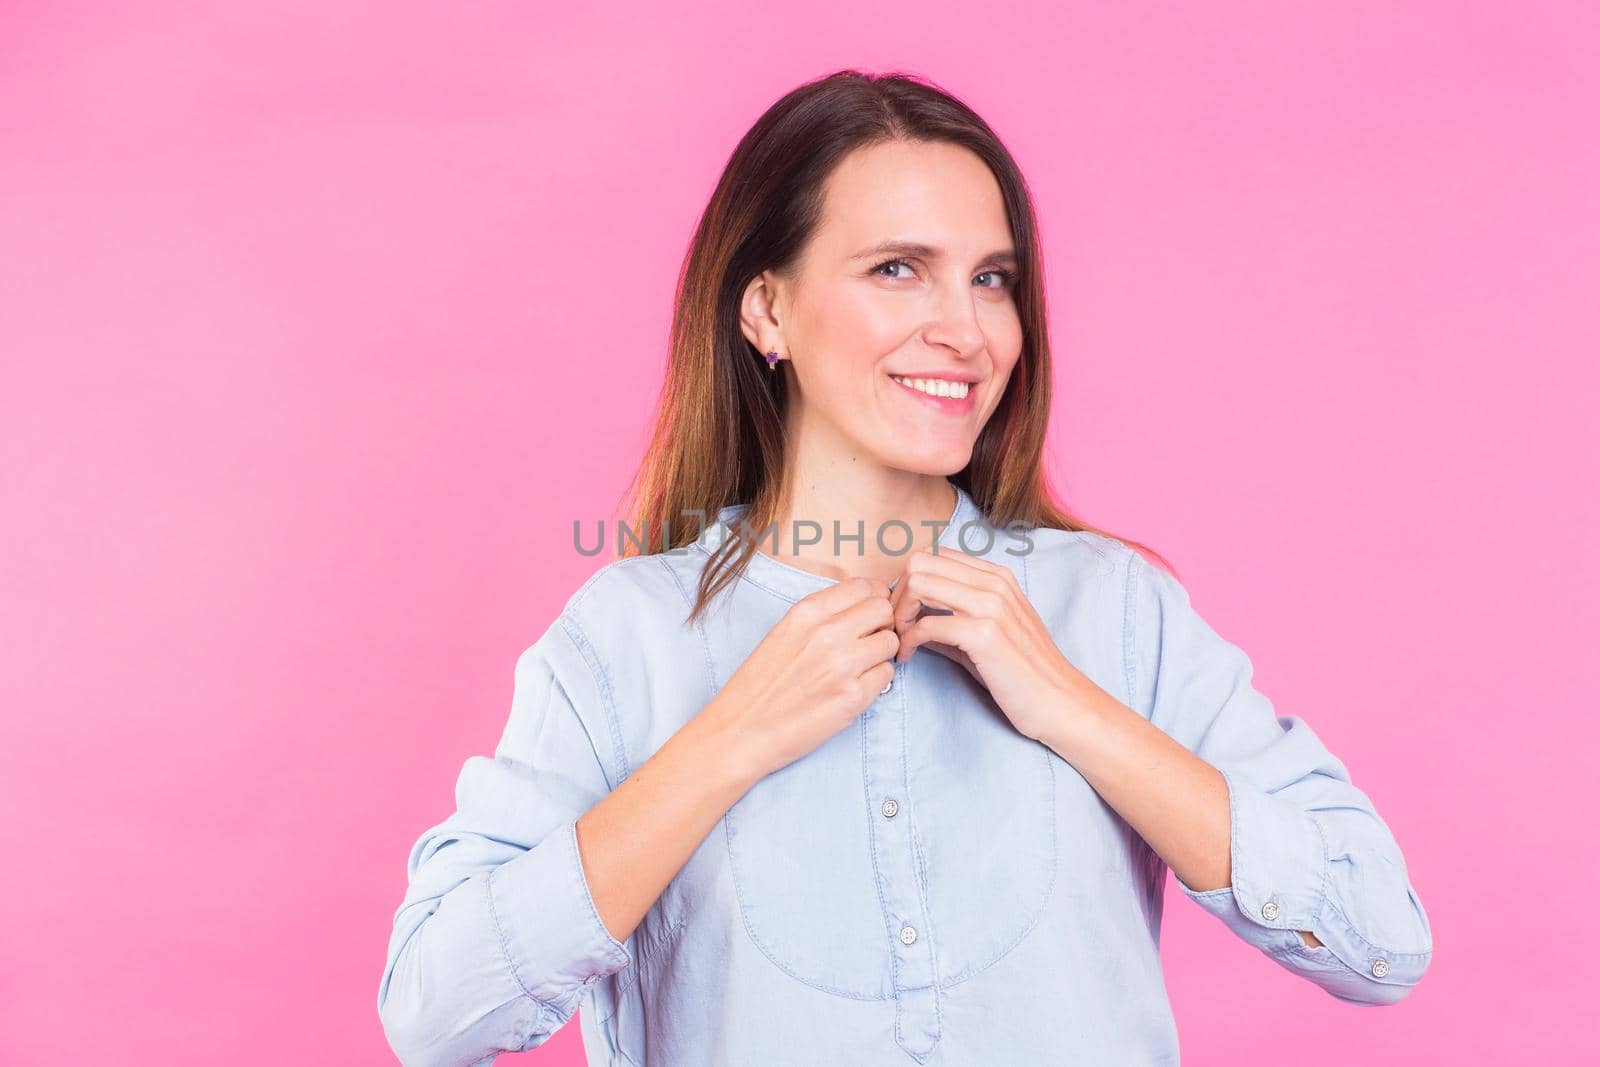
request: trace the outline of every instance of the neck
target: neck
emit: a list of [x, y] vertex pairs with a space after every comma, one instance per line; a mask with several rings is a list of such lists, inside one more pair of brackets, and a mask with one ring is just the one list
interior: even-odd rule
[[890, 583], [904, 571], [908, 537], [912, 548], [931, 548], [956, 507], [956, 490], [945, 476], [884, 467], [858, 456], [797, 462], [786, 477], [786, 492], [775, 514], [776, 548], [769, 539], [762, 544], [782, 563], [831, 578], [878, 577]]

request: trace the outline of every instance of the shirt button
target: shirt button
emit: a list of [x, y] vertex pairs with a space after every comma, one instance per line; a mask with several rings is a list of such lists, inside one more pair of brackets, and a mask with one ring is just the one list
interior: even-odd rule
[[1373, 961], [1371, 968], [1373, 974], [1377, 977], [1383, 977], [1388, 973], [1389, 967], [1386, 960], [1381, 957]]
[[592, 974], [583, 979], [584, 985], [591, 985], [597, 981], [598, 976]]
[[891, 690], [893, 682], [893, 676], [886, 682], [884, 687], [880, 691], [880, 695], [886, 694]]
[[1269, 921], [1276, 920], [1279, 914], [1279, 906], [1276, 902], [1268, 901], [1262, 906], [1262, 914], [1265, 919]]
[[882, 814], [886, 817], [892, 818], [898, 813], [898, 804], [896, 800], [892, 798], [887, 798], [883, 801], [882, 808]]
[[914, 927], [907, 925], [900, 930], [900, 940], [907, 945], [913, 944], [917, 937], [917, 932]]

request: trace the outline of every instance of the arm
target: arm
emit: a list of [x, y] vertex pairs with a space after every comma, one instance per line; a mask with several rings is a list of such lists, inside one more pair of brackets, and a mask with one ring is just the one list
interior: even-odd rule
[[470, 757], [459, 774], [456, 813], [421, 836], [408, 857], [408, 889], [395, 917], [378, 998], [379, 1016], [392, 1049], [407, 1067], [486, 1062], [497, 1053], [535, 1048], [570, 1019], [590, 984], [631, 964], [630, 938], [639, 921], [727, 808], [749, 787], [736, 769], [755, 764], [735, 749], [710, 705], [614, 790], [588, 737], [602, 702], [580, 630], [564, 615], [518, 659], [511, 713], [493, 758]]
[[[1229, 791], [1221, 773], [1126, 705], [1091, 683], [1069, 701], [1074, 713], [1040, 739], [1080, 771], [1098, 793], [1163, 860], [1183, 886], [1228, 886], [1231, 878]], [[1304, 944], [1313, 947], [1322, 945], [1309, 930], [1296, 930]]]
[[1181, 891], [1270, 958], [1342, 999], [1363, 1004], [1394, 1004], [1419, 981], [1432, 956], [1429, 920], [1408, 878], [1399, 846], [1371, 802], [1301, 718], [1276, 716], [1269, 701], [1251, 686], [1249, 658], [1200, 619], [1177, 580], [1130, 551], [1126, 653], [1127, 705], [1096, 687], [1074, 695], [1075, 710], [1046, 742], [1069, 760], [1172, 869]]

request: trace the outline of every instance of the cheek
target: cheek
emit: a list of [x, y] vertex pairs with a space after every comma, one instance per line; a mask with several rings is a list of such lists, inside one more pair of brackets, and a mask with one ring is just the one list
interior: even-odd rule
[[997, 383], [1003, 383], [995, 392], [993, 403], [997, 404], [999, 395], [1004, 391], [1004, 383], [1008, 383], [1015, 374], [1020, 361], [1023, 338], [1020, 322], [1013, 313], [1008, 321], [997, 324], [987, 332], [993, 370]]
[[834, 372], [858, 377], [862, 370], [869, 369], [903, 345], [916, 323], [906, 321], [906, 311], [893, 303], [849, 288], [836, 291], [809, 304], [805, 311], [806, 330], [805, 337], [806, 350], [816, 357], [815, 361], [828, 366], [830, 378]]
[[1022, 324], [1015, 305], [1009, 303], [997, 309], [993, 317], [985, 323], [984, 327], [993, 360], [997, 369], [1014, 365], [1020, 355], [1023, 337]]

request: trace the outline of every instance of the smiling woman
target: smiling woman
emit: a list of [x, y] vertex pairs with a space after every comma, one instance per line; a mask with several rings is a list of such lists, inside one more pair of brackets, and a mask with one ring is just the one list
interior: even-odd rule
[[1355, 1004], [1393, 1004], [1419, 981], [1431, 957], [1431, 929], [1389, 827], [1303, 718], [1279, 715], [1251, 683], [1250, 659], [1203, 620], [1155, 552], [1077, 519], [1051, 501], [1042, 468], [1052, 378], [1033, 210], [1016, 164], [987, 125], [959, 101], [919, 79], [843, 71], [790, 92], [739, 143], [701, 220], [684, 270], [655, 436], [634, 483], [631, 512], [648, 543], [594, 572], [517, 663], [511, 713], [493, 756], [468, 757], [457, 784], [457, 810], [416, 841], [377, 999], [387, 1038], [404, 1064], [459, 1066], [540, 1045], [579, 1011], [591, 1064], [1177, 1063], [1179, 1046], [1158, 953], [1166, 877], [1243, 941], [1299, 978]]
[[[862, 144], [842, 157], [819, 185], [822, 209], [807, 241], [793, 254], [756, 273], [745, 285], [739, 308], [740, 332], [759, 351], [778, 351], [792, 369], [781, 390], [784, 431], [777, 436], [782, 473], [750, 491], [755, 522], [774, 518], [773, 511], [823, 516], [843, 487], [824, 472], [869, 453], [877, 472], [847, 487], [859, 499], [854, 514], [888, 519], [897, 496], [925, 514], [941, 505], [938, 482], [970, 465], [975, 446], [1004, 400], [1018, 395], [1007, 388], [1024, 354], [1024, 309], [1042, 305], [1039, 292], [1017, 292], [1017, 242], [1004, 194], [988, 164], [968, 147], [947, 141], [897, 137]], [[1041, 343], [1031, 353], [1034, 380], [1045, 379], [1046, 352]], [[1003, 418], [989, 432], [1005, 430]], [[1028, 509], [1038, 511], [1039, 492]]]

